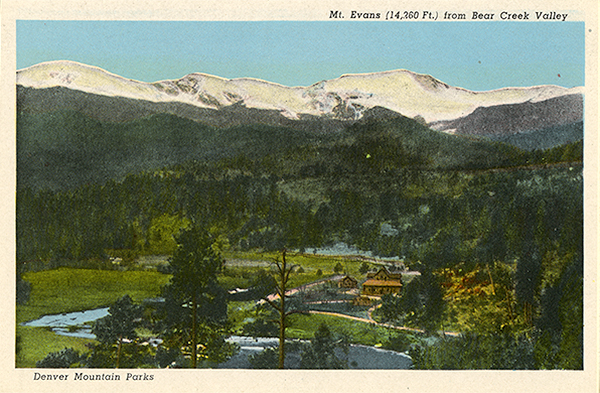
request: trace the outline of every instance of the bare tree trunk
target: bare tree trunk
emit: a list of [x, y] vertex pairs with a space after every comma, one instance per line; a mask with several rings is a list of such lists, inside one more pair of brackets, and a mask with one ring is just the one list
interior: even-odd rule
[[487, 264], [487, 270], [490, 280], [492, 288], [492, 292], [494, 296], [496, 294], [495, 289], [495, 287], [493, 279], [490, 268], [489, 264]]
[[120, 336], [118, 340], [118, 344], [116, 357], [116, 361], [115, 368], [119, 368], [120, 362], [120, 357], [122, 345], [122, 336]]
[[280, 327], [279, 336], [279, 360], [278, 369], [284, 369], [285, 355], [285, 328], [286, 330], [285, 321], [286, 317], [285, 304], [285, 297], [287, 280], [286, 277], [286, 253], [285, 248], [282, 252], [282, 264], [279, 274], [280, 272], [280, 319], [279, 323]]
[[294, 311], [286, 312], [286, 302], [285, 298], [287, 289], [287, 283], [292, 272], [295, 266], [292, 266], [288, 268], [286, 258], [286, 251], [285, 248], [282, 252], [282, 261], [280, 262], [277, 260], [273, 263], [277, 270], [277, 277], [276, 290], [280, 300], [278, 304], [269, 298], [269, 296], [264, 297], [265, 301], [278, 312], [279, 316], [278, 322], [279, 324], [279, 351], [278, 368], [283, 370], [285, 359], [285, 340], [286, 318]]
[[528, 327], [532, 327], [533, 311], [533, 306], [530, 302], [526, 301], [524, 303], [524, 312], [525, 322]]
[[284, 369], [285, 353], [285, 315], [286, 314], [282, 313], [280, 315], [280, 319], [279, 324], [280, 322], [279, 339], [279, 359], [278, 368], [280, 369]]
[[507, 289], [506, 294], [507, 305], [508, 307], [509, 317], [511, 321], [514, 319], [513, 314], [511, 300], [510, 295]]
[[196, 369], [197, 365], [197, 303], [196, 294], [194, 293], [192, 300], [192, 338], [191, 336], [192, 352], [191, 356], [192, 358], [192, 368]]

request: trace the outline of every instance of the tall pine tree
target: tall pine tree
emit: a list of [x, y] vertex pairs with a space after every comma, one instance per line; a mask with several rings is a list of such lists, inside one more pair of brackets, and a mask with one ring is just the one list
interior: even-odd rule
[[170, 261], [172, 272], [172, 278], [166, 290], [168, 301], [173, 304], [180, 313], [175, 312], [172, 314], [183, 314], [182, 319], [189, 323], [189, 338], [191, 350], [191, 364], [193, 368], [197, 368], [198, 350], [198, 330], [200, 321], [220, 321], [226, 313], [226, 303], [223, 296], [219, 296], [220, 292], [217, 280], [217, 274], [221, 271], [223, 260], [219, 253], [214, 248], [215, 239], [204, 229], [195, 226], [181, 232], [176, 240], [178, 244], [174, 254]]

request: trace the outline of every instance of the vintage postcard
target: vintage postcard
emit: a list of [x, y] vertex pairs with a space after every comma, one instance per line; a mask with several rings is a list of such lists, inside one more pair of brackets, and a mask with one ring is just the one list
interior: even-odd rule
[[3, 245], [2, 392], [145, 391], [269, 392], [274, 391], [545, 391], [593, 392], [598, 390], [597, 225], [598, 157], [597, 90], [598, 9], [594, 2], [522, 2], [267, 1], [251, 4], [238, 1], [10, 1], [2, 3], [2, 29]]

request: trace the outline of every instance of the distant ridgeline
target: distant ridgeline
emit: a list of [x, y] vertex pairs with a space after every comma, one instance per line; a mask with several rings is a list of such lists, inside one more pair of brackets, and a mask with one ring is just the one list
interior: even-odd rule
[[[307, 87], [290, 88], [252, 79], [227, 80], [203, 74], [191, 74], [179, 80], [158, 82], [151, 84], [125, 79], [96, 68], [72, 62], [49, 62], [17, 72], [17, 158], [18, 186], [39, 189], [67, 189], [78, 185], [122, 179], [128, 174], [154, 171], [190, 162], [215, 163], [223, 160], [252, 161], [255, 167], [266, 160], [270, 163], [262, 170], [284, 176], [303, 176], [321, 171], [348, 173], [376, 174], [408, 168], [423, 170], [484, 169], [581, 160], [583, 129], [583, 96], [580, 88], [568, 89], [552, 86], [503, 89], [478, 93], [452, 87], [431, 77], [403, 70], [361, 75], [347, 75]], [[537, 151], [533, 154], [525, 152], [559, 148], [551, 153]]]

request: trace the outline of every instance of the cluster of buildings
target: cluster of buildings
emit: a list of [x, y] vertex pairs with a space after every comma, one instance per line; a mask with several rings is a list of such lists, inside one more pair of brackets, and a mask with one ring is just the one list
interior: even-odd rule
[[[389, 272], [384, 266], [376, 272], [367, 273], [367, 280], [362, 284], [360, 294], [363, 296], [374, 296], [379, 297], [386, 294], [400, 294], [403, 286], [401, 273], [395, 273]], [[342, 288], [347, 288], [349, 289], [358, 288], [358, 281], [354, 278], [348, 275], [346, 275], [339, 281], [338, 286]]]

